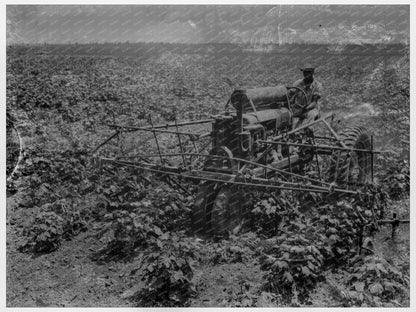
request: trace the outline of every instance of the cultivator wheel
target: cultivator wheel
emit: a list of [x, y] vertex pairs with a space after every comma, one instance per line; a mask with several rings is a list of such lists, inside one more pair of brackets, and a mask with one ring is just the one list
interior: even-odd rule
[[216, 187], [216, 183], [208, 182], [203, 182], [198, 188], [198, 189], [192, 213], [192, 230], [195, 235], [201, 236], [205, 236], [209, 228], [210, 224], [210, 216], [213, 205], [218, 193], [218, 189]]
[[242, 220], [243, 216], [242, 205], [242, 198], [243, 194], [239, 191], [238, 186], [228, 186], [226, 185], [221, 187], [215, 200], [211, 213], [211, 219], [210, 236], [219, 237], [226, 236], [229, 232], [233, 232], [237, 227], [241, 225]]
[[[351, 189], [368, 181], [371, 175], [371, 154], [364, 152], [334, 151], [331, 161], [331, 166], [329, 171], [330, 175], [330, 181], [334, 181], [340, 186]], [[348, 148], [362, 149], [371, 150], [371, 140], [365, 128], [361, 127], [350, 127], [340, 133], [340, 138]]]

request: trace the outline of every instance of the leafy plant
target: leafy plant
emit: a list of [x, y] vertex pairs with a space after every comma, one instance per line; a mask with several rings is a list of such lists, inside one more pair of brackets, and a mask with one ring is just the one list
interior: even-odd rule
[[384, 302], [389, 302], [398, 298], [398, 296], [402, 296], [407, 294], [409, 285], [409, 280], [396, 268], [385, 260], [377, 256], [368, 256], [364, 258], [358, 256], [351, 260], [352, 267], [348, 268], [349, 274], [346, 281], [350, 291], [349, 290], [348, 299], [350, 304], [374, 306], [380, 306]]
[[278, 227], [279, 236], [269, 239], [270, 243], [266, 248], [262, 248], [260, 258], [262, 266], [262, 270], [266, 271], [266, 281], [264, 285], [265, 289], [276, 293], [288, 304], [298, 305], [307, 301], [309, 293], [323, 277], [322, 272], [328, 266], [342, 263], [355, 254], [359, 252], [363, 237], [370, 234], [379, 215], [373, 211], [377, 209], [378, 197], [374, 198], [374, 208], [367, 198], [358, 198], [329, 203], [316, 207], [309, 207], [307, 215], [299, 213], [296, 207], [292, 210], [290, 218], [283, 218]]
[[51, 203], [62, 198], [73, 197], [76, 195], [85, 194], [87, 177], [86, 170], [86, 155], [85, 151], [80, 151], [76, 150], [70, 151], [63, 151], [60, 153], [55, 153], [41, 152], [39, 147], [38, 146], [27, 150], [25, 154], [25, 160], [21, 172], [22, 176], [25, 176], [26, 202], [29, 207], [36, 205], [42, 205], [46, 203]]
[[84, 215], [80, 209], [76, 206], [76, 202], [63, 199], [50, 204], [45, 204], [39, 208], [40, 212], [32, 219], [27, 220], [24, 224], [23, 232], [22, 233], [25, 237], [20, 243], [19, 248], [22, 250], [26, 250], [30, 249], [35, 252], [50, 252], [56, 250], [60, 246], [62, 239], [69, 239], [87, 229], [87, 222]]
[[227, 300], [227, 306], [236, 307], [255, 307], [259, 297], [258, 291], [253, 283], [248, 282], [243, 280], [238, 282], [238, 286], [236, 290], [232, 288], [228, 290], [227, 295], [226, 302]]
[[93, 176], [98, 176], [95, 181], [96, 187], [94, 191], [97, 195], [97, 204], [103, 211], [108, 210], [120, 209], [129, 210], [133, 208], [130, 203], [135, 203], [143, 199], [146, 193], [139, 178], [140, 174], [134, 171], [110, 169], [115, 171], [106, 172], [103, 170], [98, 170]]
[[65, 222], [63, 218], [51, 211], [44, 211], [37, 215], [33, 221], [32, 226], [29, 228], [24, 230], [24, 235], [28, 237], [27, 239], [23, 239], [20, 243], [20, 249], [24, 250], [31, 247], [36, 252], [50, 252], [56, 250], [60, 246], [64, 232], [64, 226]]
[[189, 228], [190, 216], [191, 208], [193, 204], [193, 197], [189, 195], [187, 196], [183, 195], [180, 191], [170, 186], [161, 183], [155, 188], [149, 189], [145, 198], [152, 203], [155, 220], [156, 224], [164, 231], [180, 231]]
[[410, 169], [409, 162], [405, 160], [396, 162], [393, 166], [390, 166], [388, 170], [385, 174], [382, 183], [385, 187], [386, 190], [392, 199], [399, 199], [404, 196], [409, 196], [410, 192]]
[[98, 233], [98, 236], [105, 245], [105, 250], [106, 254], [119, 254], [127, 256], [132, 255], [137, 247], [144, 247], [153, 244], [156, 238], [163, 234], [159, 227], [155, 226], [152, 222], [152, 219], [144, 214], [136, 214], [136, 213], [123, 210], [117, 210], [106, 215], [104, 224]]
[[274, 194], [260, 193], [251, 200], [254, 202], [254, 207], [251, 211], [250, 215], [251, 223], [251, 227], [257, 232], [270, 237], [270, 236], [278, 234], [282, 220], [295, 217], [298, 213], [297, 208], [297, 203], [288, 192], [282, 191], [278, 195]]
[[294, 296], [299, 297], [300, 302], [306, 300], [309, 291], [313, 289], [318, 281], [322, 279], [321, 270], [324, 258], [318, 247], [302, 234], [294, 234], [288, 235], [284, 234], [272, 239], [272, 249], [263, 257], [261, 257], [262, 270], [266, 271], [266, 281], [264, 286], [266, 291], [272, 291], [283, 297], [287, 304], [291, 302]]
[[[189, 216], [193, 202], [193, 196], [185, 196], [180, 192], [172, 187], [162, 182], [156, 187], [148, 187], [143, 184], [142, 177], [142, 173], [134, 170], [115, 170], [110, 173], [101, 171], [101, 177], [97, 178], [97, 185], [96, 192], [98, 199], [98, 207], [103, 211], [124, 210], [140, 214], [143, 213], [152, 218], [152, 222], [159, 227], [163, 231], [181, 230], [188, 228]], [[99, 175], [98, 171], [95, 175]]]
[[185, 240], [181, 237], [174, 233], [165, 233], [159, 237], [151, 252], [145, 256], [144, 260], [139, 267], [142, 278], [146, 285], [137, 295], [136, 299], [140, 305], [153, 306], [184, 306], [189, 298], [195, 293], [195, 288], [192, 281], [193, 274], [192, 265], [195, 256], [194, 253], [195, 243], [189, 240]]
[[87, 220], [89, 216], [89, 210], [81, 208], [80, 201], [75, 199], [61, 199], [50, 204], [46, 204], [41, 208], [44, 210], [53, 212], [60, 216], [64, 220], [63, 227], [64, 231], [63, 236], [65, 239], [69, 239], [72, 237], [77, 235], [81, 232], [87, 230]]

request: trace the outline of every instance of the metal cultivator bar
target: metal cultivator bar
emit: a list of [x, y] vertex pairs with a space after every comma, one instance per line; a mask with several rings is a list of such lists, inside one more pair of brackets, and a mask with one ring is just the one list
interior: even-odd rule
[[[329, 115], [301, 127], [264, 140], [260, 139], [255, 142], [262, 146], [261, 153], [251, 160], [235, 157], [229, 154], [213, 153], [200, 154], [197, 143], [202, 139], [213, 136], [212, 132], [201, 133], [179, 131], [178, 127], [215, 122], [214, 118], [210, 119], [144, 127], [125, 126], [110, 124], [110, 128], [115, 128], [117, 131], [96, 148], [94, 152], [111, 140], [124, 132], [150, 132], [154, 134], [154, 140], [158, 153], [117, 156], [112, 158], [100, 157], [100, 162], [144, 170], [160, 174], [165, 174], [195, 181], [205, 181], [258, 188], [316, 192], [321, 193], [337, 192], [351, 194], [358, 194], [355, 190], [339, 187], [331, 181], [324, 181], [322, 169], [324, 165], [318, 155], [331, 155], [335, 152], [362, 153], [370, 155], [370, 176], [373, 177], [373, 157], [378, 151], [373, 151], [372, 136], [370, 149], [351, 148], [344, 143], [331, 127], [326, 120], [334, 116]], [[290, 156], [276, 162], [264, 161], [268, 156], [270, 150], [279, 145], [286, 147], [291, 147], [311, 150], [316, 161], [319, 178], [313, 178], [296, 173], [296, 168], [302, 161], [298, 155]], [[290, 136], [320, 124], [324, 125], [333, 137], [315, 137], [314, 143], [299, 143], [290, 141]], [[172, 153], [162, 153], [158, 136], [161, 133], [177, 135], [177, 146], [180, 152]], [[193, 151], [185, 152], [182, 137], [187, 137], [193, 144]], [[170, 165], [172, 157], [181, 157], [180, 164]], [[336, 145], [322, 144], [317, 143], [316, 140], [324, 140], [331, 143], [335, 141]], [[204, 168], [198, 169], [194, 168], [197, 162], [205, 164]], [[159, 165], [154, 162], [155, 158], [160, 160]]]

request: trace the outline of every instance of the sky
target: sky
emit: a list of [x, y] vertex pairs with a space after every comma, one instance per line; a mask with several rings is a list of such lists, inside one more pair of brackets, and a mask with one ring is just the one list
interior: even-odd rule
[[245, 43], [250, 42], [276, 43], [295, 42], [353, 43], [357, 41], [362, 43], [383, 42], [391, 43], [408, 42], [410, 21], [409, 6], [403, 5], [380, 5], [376, 6], [364, 5], [343, 6], [339, 5], [283, 5], [279, 6], [261, 5], [222, 5], [178, 5], [174, 6], [160, 5], [156, 6], [138, 5], [6, 5], [7, 23], [7, 43], [78, 43], [101, 42], [165, 42], [196, 43], [219, 42]]

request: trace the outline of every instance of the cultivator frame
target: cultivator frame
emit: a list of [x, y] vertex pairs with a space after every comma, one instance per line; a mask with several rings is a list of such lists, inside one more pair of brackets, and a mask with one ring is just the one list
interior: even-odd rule
[[[180, 131], [180, 127], [192, 125], [212, 123], [219, 118], [234, 118], [228, 113], [207, 119], [185, 122], [164, 124], [141, 127], [111, 124], [107, 125], [116, 131], [92, 151], [93, 154], [113, 139], [126, 132], [149, 132], [153, 134], [158, 153], [96, 158], [101, 164], [108, 163], [118, 166], [133, 168], [193, 181], [204, 181], [229, 185], [237, 185], [241, 187], [259, 188], [273, 190], [286, 190], [324, 193], [364, 194], [357, 190], [357, 184], [352, 188], [339, 187], [334, 181], [325, 181], [320, 171], [318, 179], [295, 173], [292, 168], [302, 164], [302, 160], [297, 157], [290, 156], [277, 162], [263, 164], [259, 161], [268, 157], [268, 152], [277, 145], [298, 148], [306, 148], [313, 152], [311, 161], [315, 161], [318, 171], [323, 167], [319, 155], [332, 155], [336, 152], [361, 153], [370, 154], [370, 176], [369, 182], [373, 182], [374, 154], [381, 153], [374, 150], [372, 135], [370, 149], [351, 148], [344, 144], [327, 120], [334, 119], [335, 115], [331, 114], [299, 127], [265, 140], [261, 139], [255, 142], [264, 146], [264, 152], [255, 159], [249, 160], [228, 155], [225, 147], [222, 151], [226, 155], [212, 154], [205, 154], [200, 151], [196, 143], [203, 138], [212, 136], [212, 132], [199, 133]], [[313, 137], [318, 143], [312, 144], [290, 142], [290, 135], [299, 134], [306, 129], [312, 129], [319, 125], [324, 125], [332, 137]], [[161, 153], [160, 144], [157, 136], [160, 132], [177, 135], [177, 143], [180, 153]], [[234, 169], [211, 168], [197, 169], [193, 168], [196, 160], [202, 159], [229, 164]], [[185, 135], [193, 144], [193, 151], [185, 152], [182, 139]], [[181, 157], [182, 161], [179, 165], [170, 165], [168, 159], [172, 157]], [[156, 158], [160, 159], [160, 164], [150, 161]]]
[[[236, 111], [228, 110], [209, 119], [159, 125], [154, 125], [149, 115], [150, 126], [141, 127], [112, 124], [107, 125], [117, 131], [93, 150], [94, 154], [101, 147], [122, 134], [139, 131], [152, 133], [157, 153], [126, 153], [112, 157], [98, 157], [100, 163], [109, 163], [116, 166], [127, 167], [164, 176], [167, 183], [178, 186], [183, 192], [190, 193], [180, 182], [184, 180], [199, 182], [192, 211], [192, 232], [198, 236], [221, 237], [240, 228], [244, 222], [245, 209], [243, 201], [244, 195], [243, 189], [270, 191], [292, 191], [300, 193], [345, 194], [375, 196], [368, 193], [366, 184], [373, 181], [374, 157], [373, 138], [361, 127], [348, 127], [339, 135], [328, 122], [333, 123], [335, 114], [331, 114], [295, 128], [292, 106], [297, 97], [289, 98], [291, 87], [278, 86], [262, 88], [234, 90], [224, 109], [231, 104]], [[188, 126], [211, 123], [211, 131], [201, 133], [185, 131]], [[163, 152], [157, 135], [162, 136], [169, 152]], [[201, 149], [197, 142], [208, 137], [212, 139]], [[331, 164], [328, 170], [323, 164], [325, 160]], [[172, 135], [176, 136], [176, 144], [169, 143], [172, 139]], [[204, 151], [211, 144], [210, 153]], [[307, 95], [301, 90], [308, 103]], [[145, 181], [149, 180], [139, 173]]]

